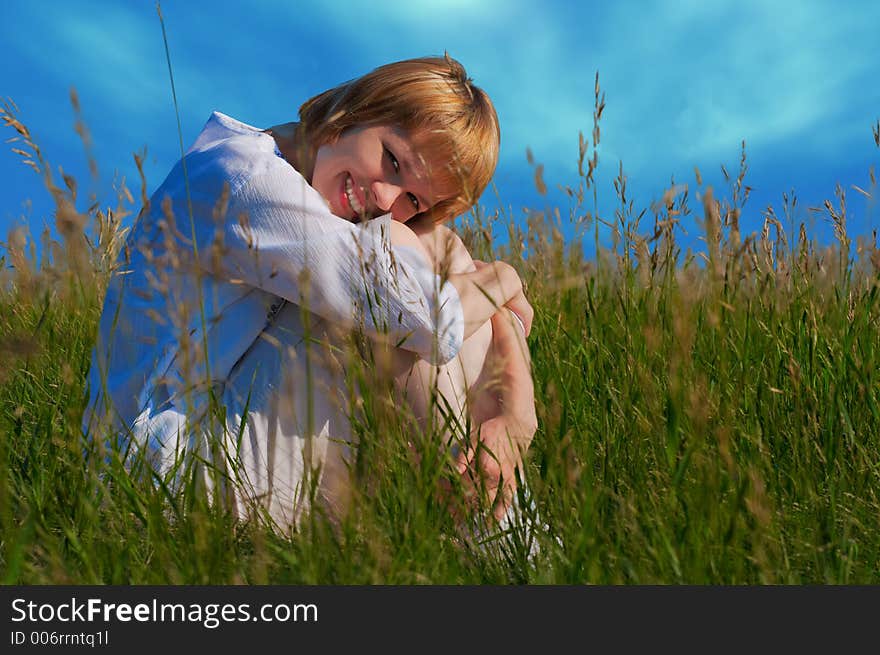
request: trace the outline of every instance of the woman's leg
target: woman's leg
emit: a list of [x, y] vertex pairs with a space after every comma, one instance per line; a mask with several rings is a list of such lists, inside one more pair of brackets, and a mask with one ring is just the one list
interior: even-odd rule
[[[433, 406], [438, 421], [448, 419], [449, 408], [454, 408], [452, 426], [444, 436], [447, 441], [452, 440], [454, 448], [461, 439], [470, 439], [478, 426], [498, 413], [500, 369], [505, 363], [498, 360], [492, 348], [493, 334], [491, 322], [487, 321], [463, 345], [457, 357], [444, 366], [433, 366], [422, 359], [414, 362], [409, 373], [398, 378], [398, 387], [418, 418], [426, 421]], [[519, 496], [515, 496], [506, 514], [498, 524], [489, 522], [471, 525], [468, 529], [472, 538], [498, 547], [502, 542], [494, 538], [498, 529], [514, 540], [522, 539], [531, 555], [537, 554], [537, 542], [534, 538], [534, 521], [535, 509], [534, 502], [529, 499], [528, 489], [524, 486], [521, 492], [525, 494], [527, 511], [523, 514]], [[475, 270], [473, 259], [459, 238], [444, 226], [415, 230], [440, 273], [462, 273]], [[471, 434], [457, 429], [455, 421], [463, 427], [470, 426]], [[436, 387], [437, 402], [432, 404], [432, 395]]]
[[[449, 425], [447, 439], [467, 437], [457, 428], [479, 423], [486, 418], [484, 408], [493, 405], [494, 395], [491, 389], [492, 377], [487, 356], [492, 342], [492, 325], [488, 321], [464, 341], [457, 356], [445, 365], [437, 366], [420, 359], [414, 361], [409, 369], [397, 377], [398, 388], [417, 419], [423, 423], [427, 421], [433, 407], [436, 419]], [[432, 261], [434, 268], [441, 276], [475, 271], [473, 259], [457, 235], [446, 227], [431, 225], [415, 230]], [[407, 357], [401, 351], [400, 357]]]
[[[304, 314], [298, 306], [288, 303], [235, 366], [224, 386], [223, 401], [226, 409], [227, 449], [236, 463], [235, 501], [241, 515], [257, 509], [266, 511], [273, 520], [283, 528], [295, 525], [304, 511], [309, 510], [313, 483], [316, 498], [334, 515], [343, 514], [347, 500], [347, 460], [352, 436], [344, 394], [345, 386], [340, 367], [334, 365], [320, 343], [328, 328], [314, 314]], [[309, 321], [310, 340], [305, 341], [304, 318]]]

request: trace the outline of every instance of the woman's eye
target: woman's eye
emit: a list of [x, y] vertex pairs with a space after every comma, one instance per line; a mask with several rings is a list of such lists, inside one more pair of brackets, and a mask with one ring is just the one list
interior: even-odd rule
[[408, 196], [416, 211], [418, 211], [420, 207], [420, 204], [417, 197], [413, 194], [408, 192]]
[[391, 151], [387, 148], [385, 148], [385, 152], [386, 152], [389, 158], [394, 169], [395, 173], [399, 173], [400, 168], [399, 163], [397, 159]]

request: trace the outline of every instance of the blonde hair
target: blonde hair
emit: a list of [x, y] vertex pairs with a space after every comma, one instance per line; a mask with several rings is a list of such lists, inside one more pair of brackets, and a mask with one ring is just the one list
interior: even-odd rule
[[473, 83], [460, 63], [447, 54], [442, 57], [424, 57], [386, 64], [362, 76], [313, 97], [300, 107], [299, 114], [304, 135], [314, 152], [322, 145], [335, 141], [346, 129], [381, 124], [399, 127], [408, 134], [429, 170], [428, 175], [436, 189], [447, 196], [428, 211], [435, 222], [445, 221], [465, 212], [473, 206], [490, 181], [496, 167], [500, 142], [500, 130], [495, 109], [487, 94]]

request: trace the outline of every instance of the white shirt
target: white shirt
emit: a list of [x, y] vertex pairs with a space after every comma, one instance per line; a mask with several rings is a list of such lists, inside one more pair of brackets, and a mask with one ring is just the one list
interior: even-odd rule
[[368, 336], [385, 339], [438, 365], [454, 358], [463, 342], [464, 324], [460, 300], [452, 284], [442, 282], [418, 252], [406, 247], [392, 247], [388, 241], [390, 214], [358, 226], [332, 214], [322, 196], [281, 156], [271, 135], [215, 111], [185, 157], [174, 168], [157, 191], [126, 242], [119, 272], [112, 278], [106, 295], [89, 377], [91, 400], [83, 422], [87, 431], [94, 417], [106, 417], [117, 431], [127, 431], [148, 406], [156, 413], [174, 405], [181, 412], [185, 393], [221, 383], [235, 364], [259, 336], [282, 299], [304, 307], [327, 322], [342, 326], [362, 325]]

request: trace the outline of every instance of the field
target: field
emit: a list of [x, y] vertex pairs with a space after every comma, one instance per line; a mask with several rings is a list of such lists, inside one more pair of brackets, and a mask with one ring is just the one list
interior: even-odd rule
[[[116, 208], [77, 209], [75, 181], [46, 182], [56, 201], [59, 243], [46, 239], [38, 258], [24, 233], [11, 234], [0, 254], [0, 536], [0, 580], [6, 584], [365, 584], [877, 584], [880, 580], [880, 255], [874, 234], [853, 239], [847, 232], [846, 189], [820, 209], [835, 226], [836, 244], [819, 245], [793, 219], [796, 198], [788, 197], [781, 216], [767, 214], [761, 234], [739, 233], [748, 194], [745, 160], [726, 190], [672, 188], [659, 206], [643, 212], [628, 202], [625, 175], [619, 174], [614, 215], [598, 215], [594, 170], [598, 128], [591, 139], [581, 137], [581, 177], [570, 191], [577, 205], [573, 213], [533, 212], [526, 224], [476, 211], [456, 227], [476, 258], [508, 260], [520, 271], [536, 313], [530, 344], [540, 424], [526, 463], [536, 514], [533, 528], [483, 543], [464, 537], [434, 492], [444, 464], [430, 458], [417, 459], [401, 444], [433, 436], [413, 435], [380, 388], [365, 396], [359, 471], [372, 471], [347, 518], [338, 525], [315, 513], [293, 534], [280, 534], [257, 521], [239, 522], [193, 487], [178, 493], [129, 473], [116, 454], [80, 434], [86, 378], [103, 293], [124, 233], [123, 219], [139, 207], [125, 191]], [[41, 173], [51, 170], [9, 105], [3, 111], [7, 134]], [[676, 241], [681, 221], [701, 224], [706, 242], [702, 253], [682, 252]], [[593, 257], [601, 220], [612, 227], [616, 242]], [[507, 229], [508, 241], [495, 247], [486, 236]], [[877, 184], [853, 191], [877, 198]], [[597, 85], [596, 128], [603, 108]], [[872, 136], [880, 149], [880, 123]]]

